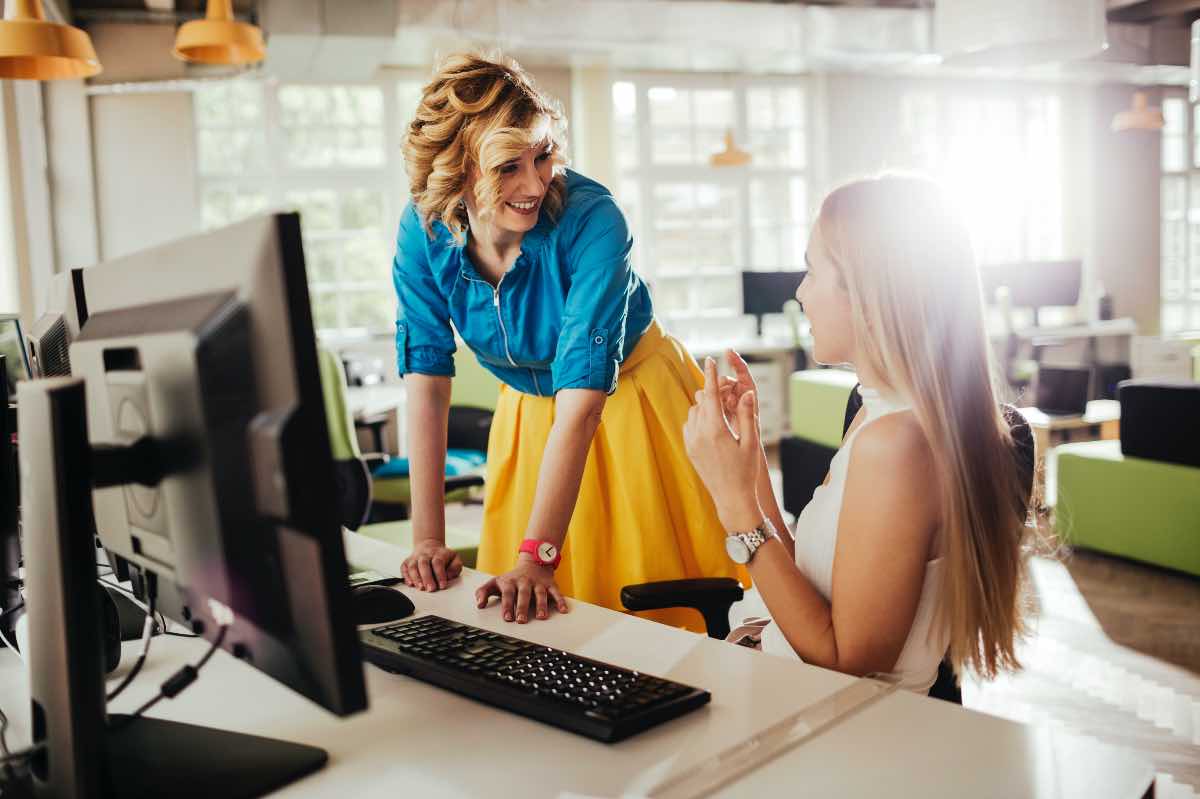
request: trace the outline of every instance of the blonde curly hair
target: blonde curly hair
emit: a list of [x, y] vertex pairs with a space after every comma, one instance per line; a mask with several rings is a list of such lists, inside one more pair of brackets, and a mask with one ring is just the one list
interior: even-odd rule
[[553, 175], [542, 206], [555, 219], [565, 203], [566, 119], [560, 104], [537, 89], [528, 73], [513, 59], [497, 55], [459, 54], [445, 58], [424, 90], [415, 115], [404, 138], [402, 147], [412, 198], [427, 233], [432, 237], [432, 223], [438, 218], [446, 225], [458, 245], [464, 244], [468, 220], [464, 201], [470, 167], [478, 167], [480, 175], [474, 187], [475, 198], [485, 219], [502, 205], [500, 168], [532, 147], [544, 144], [552, 151]]

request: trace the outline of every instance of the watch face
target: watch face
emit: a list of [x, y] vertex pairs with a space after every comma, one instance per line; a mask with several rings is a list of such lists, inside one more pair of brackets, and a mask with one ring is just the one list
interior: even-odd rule
[[743, 540], [738, 536], [728, 536], [726, 539], [726, 547], [727, 553], [731, 560], [738, 564], [744, 564], [748, 562], [750, 557], [750, 552], [749, 548]]
[[545, 563], [553, 562], [557, 555], [557, 549], [553, 544], [546, 542], [541, 542], [537, 549], [537, 555], [539, 560]]

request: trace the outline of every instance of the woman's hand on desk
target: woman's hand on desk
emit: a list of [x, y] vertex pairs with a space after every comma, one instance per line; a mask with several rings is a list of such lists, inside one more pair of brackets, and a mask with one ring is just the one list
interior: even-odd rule
[[568, 605], [556, 583], [553, 570], [533, 561], [529, 555], [522, 553], [518, 558], [517, 565], [507, 573], [491, 579], [476, 591], [477, 606], [484, 609], [492, 596], [498, 596], [504, 620], [524, 623], [528, 621], [532, 601], [535, 616], [539, 619], [548, 619], [551, 602], [560, 613], [568, 613]]
[[687, 454], [713, 499], [723, 526], [731, 530], [751, 529], [761, 523], [763, 516], [758, 504], [756, 482], [762, 456], [757, 415], [756, 393], [748, 389], [740, 393], [731, 419], [727, 416], [714, 361], [709, 357], [705, 362], [705, 388], [697, 394], [696, 403], [690, 410], [684, 428], [684, 441]]
[[444, 543], [429, 539], [418, 541], [411, 554], [402, 563], [401, 574], [407, 585], [427, 591], [435, 591], [446, 588], [449, 582], [459, 576], [463, 567], [461, 559], [455, 551], [446, 547]]

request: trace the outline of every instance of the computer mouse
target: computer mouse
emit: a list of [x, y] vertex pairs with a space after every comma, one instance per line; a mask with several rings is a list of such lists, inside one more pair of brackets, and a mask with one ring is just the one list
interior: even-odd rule
[[398, 590], [380, 585], [365, 585], [352, 589], [354, 612], [357, 625], [376, 624], [399, 620], [407, 617], [414, 613], [415, 607], [411, 600]]

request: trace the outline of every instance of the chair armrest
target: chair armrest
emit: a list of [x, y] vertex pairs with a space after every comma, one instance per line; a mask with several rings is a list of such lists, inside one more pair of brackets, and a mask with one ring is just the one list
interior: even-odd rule
[[485, 482], [483, 475], [472, 474], [474, 475], [461, 475], [445, 477], [445, 490], [447, 493], [451, 491], [480, 486], [484, 486]]
[[389, 454], [381, 452], [373, 452], [369, 453], [363, 453], [361, 457], [369, 471], [373, 472], [376, 468], [389, 461], [391, 457]]
[[738, 581], [732, 578], [700, 578], [660, 581], [622, 587], [620, 595], [621, 601], [626, 609], [634, 611], [653, 610], [678, 607], [692, 608], [700, 612], [704, 619], [710, 637], [724, 639], [729, 633], [728, 615], [731, 605], [743, 598], [744, 592]]

